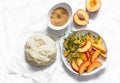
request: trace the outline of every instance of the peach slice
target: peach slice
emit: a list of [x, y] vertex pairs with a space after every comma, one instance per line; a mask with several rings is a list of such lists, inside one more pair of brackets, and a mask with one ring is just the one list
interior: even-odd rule
[[77, 52], [78, 51], [80, 52], [84, 52], [88, 51], [91, 46], [91, 42], [89, 41], [87, 41], [86, 45], [84, 47], [78, 48]]
[[83, 26], [88, 24], [89, 22], [89, 17], [88, 13], [84, 10], [82, 9], [78, 9], [73, 16], [73, 19], [76, 24], [79, 25]]
[[90, 53], [90, 55], [93, 55], [94, 51], [97, 51], [93, 49], [93, 46], [92, 49]]
[[103, 43], [103, 39], [100, 37], [96, 42], [97, 44], [102, 45]]
[[86, 54], [89, 59], [90, 55], [89, 51], [86, 52], [86, 53]]
[[[105, 60], [107, 57], [104, 53], [100, 52], [100, 54]], [[98, 50], [97, 49], [93, 47], [94, 50]]]
[[95, 43], [95, 41], [93, 37], [88, 35], [87, 37], [87, 41], [88, 39], [91, 43]]
[[90, 62], [88, 61], [86, 61], [82, 63], [79, 68], [79, 75], [81, 75], [85, 72], [87, 68], [90, 64]]
[[85, 6], [86, 4], [86, 9], [90, 12], [95, 12], [99, 10], [101, 6], [101, 0], [86, 0]]
[[100, 51], [100, 55], [105, 59], [107, 58], [107, 56], [101, 52]]
[[64, 55], [66, 58], [69, 54], [69, 51], [64, 51]]
[[96, 61], [91, 64], [89, 66], [87, 70], [87, 73], [89, 73], [95, 69], [100, 67], [101, 65], [102, 67], [102, 63], [100, 61]]
[[74, 71], [78, 72], [79, 70], [79, 68], [74, 60], [71, 62], [71, 65]]
[[87, 41], [83, 42], [82, 42], [80, 47], [84, 47], [86, 45]]
[[83, 61], [87, 61], [88, 59], [87, 55], [84, 53], [79, 53], [80, 57]]
[[83, 61], [81, 58], [77, 58], [77, 65], [80, 66]]
[[106, 53], [107, 51], [108, 50], [104, 47], [100, 45], [96, 44], [93, 44], [91, 45], [97, 49], [101, 50], [101, 52]]
[[96, 61], [100, 53], [100, 50], [96, 50], [93, 54], [91, 58], [91, 62], [92, 62]]

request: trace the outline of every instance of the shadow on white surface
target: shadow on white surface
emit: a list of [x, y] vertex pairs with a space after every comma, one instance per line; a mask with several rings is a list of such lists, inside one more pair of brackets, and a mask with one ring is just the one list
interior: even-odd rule
[[83, 26], [82, 26], [75, 24], [72, 20], [72, 26], [76, 29], [83, 29], [87, 28], [87, 25]]
[[51, 64], [44, 66], [40, 66], [42, 67], [35, 66], [31, 64], [26, 60], [26, 62], [29, 66], [28, 65], [28, 69], [35, 72], [40, 71], [42, 71], [46, 69], [51, 67], [51, 66], [55, 64], [56, 60], [56, 59], [55, 57], [55, 62], [54, 60]]
[[66, 28], [62, 30], [56, 30], [50, 29], [48, 26], [47, 28], [47, 34], [55, 40], [57, 40], [61, 37], [64, 36], [64, 35], [67, 31], [69, 27]]
[[64, 64], [63, 62], [63, 67], [66, 73], [70, 76], [77, 81], [82, 81], [82, 82], [96, 79], [100, 76], [105, 72], [105, 68], [100, 70], [97, 72], [91, 75], [85, 76], [81, 76], [77, 75], [74, 73], [73, 73], [69, 70], [68, 70]]
[[93, 19], [97, 18], [99, 11], [100, 10], [97, 11], [92, 13], [92, 11], [90, 14], [90, 12], [86, 10], [89, 16], [89, 19]]

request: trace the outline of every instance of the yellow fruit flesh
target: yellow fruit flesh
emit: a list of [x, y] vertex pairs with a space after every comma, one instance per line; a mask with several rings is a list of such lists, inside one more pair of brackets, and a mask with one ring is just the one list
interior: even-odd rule
[[96, 61], [91, 64], [90, 65], [87, 70], [87, 73], [89, 73], [95, 69], [100, 67], [101, 65], [102, 67], [102, 63], [100, 61]]
[[88, 61], [84, 62], [80, 65], [79, 74], [80, 75], [82, 75], [87, 68], [90, 64], [90, 63], [91, 62]]

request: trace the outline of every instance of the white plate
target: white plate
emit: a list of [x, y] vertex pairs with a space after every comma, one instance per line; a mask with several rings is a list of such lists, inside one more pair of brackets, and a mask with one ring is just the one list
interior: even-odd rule
[[[71, 33], [67, 33], [65, 36], [60, 39], [61, 55], [63, 62], [68, 69], [72, 72], [76, 74], [79, 74], [73, 70], [71, 66], [66, 57], [65, 58], [63, 54], [64, 52], [64, 48], [63, 44], [64, 42], [64, 38], [68, 37], [70, 34]], [[100, 67], [96, 69], [89, 73], [84, 73], [81, 75], [86, 76], [91, 75], [96, 73], [102, 69], [105, 68], [106, 64], [106, 60], [101, 58], [99, 60], [104, 64]], [[93, 31], [89, 30], [78, 30], [77, 33], [82, 34], [88, 33], [89, 32], [96, 36], [100, 36], [103, 40], [103, 44], [107, 49], [107, 47], [103, 38], [97, 33]]]

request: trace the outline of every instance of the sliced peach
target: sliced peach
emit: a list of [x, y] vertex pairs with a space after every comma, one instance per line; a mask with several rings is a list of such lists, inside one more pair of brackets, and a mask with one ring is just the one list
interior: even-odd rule
[[100, 55], [105, 59], [107, 58], [107, 56], [101, 52], [100, 51]]
[[76, 24], [79, 25], [83, 26], [88, 24], [89, 22], [89, 17], [88, 13], [84, 10], [82, 9], [78, 9], [73, 16], [73, 19]]
[[83, 61], [87, 61], [88, 59], [87, 55], [84, 53], [79, 53], [80, 57]]
[[86, 9], [90, 12], [95, 12], [99, 10], [101, 6], [101, 0], [86, 0], [85, 6], [86, 4]]
[[84, 47], [86, 45], [87, 41], [83, 42], [82, 42], [80, 47]]
[[86, 55], [89, 59], [90, 58], [90, 54], [88, 50], [86, 53]]
[[87, 41], [88, 39], [91, 43], [95, 43], [95, 41], [93, 37], [89, 35], [87, 37]]
[[93, 51], [92, 50], [92, 44], [88, 51], [89, 52]]
[[102, 45], [103, 43], [103, 39], [100, 37], [96, 42], [97, 44]]
[[97, 49], [101, 50], [101, 52], [106, 53], [107, 51], [108, 50], [104, 47], [100, 45], [96, 44], [93, 44], [91, 45]]
[[90, 36], [89, 41], [91, 41], [91, 43], [95, 43], [95, 42], [94, 38]]
[[64, 51], [64, 56], [67, 57], [68, 56], [70, 52], [68, 51]]
[[[100, 52], [100, 55], [104, 58], [106, 59], [107, 57], [104, 53]], [[94, 50], [98, 50], [97, 49], [93, 47]]]
[[87, 41], [86, 45], [84, 47], [78, 48], [77, 52], [78, 51], [80, 52], [84, 52], [88, 51], [91, 46], [91, 42], [89, 41]]
[[101, 65], [102, 67], [102, 63], [100, 61], [96, 61], [91, 64], [89, 66], [87, 70], [87, 73], [89, 73], [95, 69], [100, 67]]
[[79, 68], [75, 61], [73, 60], [71, 63], [71, 65], [74, 71], [78, 72], [79, 70]]
[[94, 55], [93, 54], [95, 50], [93, 48], [90, 53], [90, 55]]
[[92, 62], [96, 61], [100, 53], [100, 50], [96, 50], [93, 54], [91, 58], [91, 62]]
[[85, 72], [87, 68], [90, 64], [90, 62], [88, 61], [86, 61], [82, 63], [79, 68], [79, 75], [81, 75]]
[[80, 66], [83, 61], [81, 58], [77, 58], [77, 65]]

